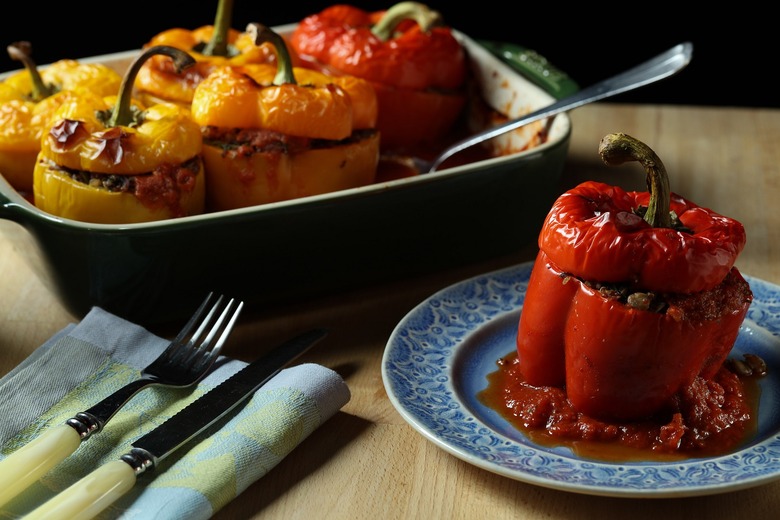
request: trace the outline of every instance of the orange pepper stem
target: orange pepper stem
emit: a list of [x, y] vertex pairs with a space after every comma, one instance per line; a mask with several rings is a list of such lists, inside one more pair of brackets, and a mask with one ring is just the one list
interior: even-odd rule
[[7, 52], [12, 59], [22, 62], [29, 73], [32, 81], [32, 88], [31, 97], [33, 102], [39, 102], [55, 93], [56, 89], [53, 85], [47, 85], [43, 80], [34, 61], [31, 59], [31, 52], [32, 48], [30, 42], [24, 41], [19, 41], [8, 45]]
[[431, 9], [426, 5], [418, 2], [406, 1], [394, 5], [388, 9], [377, 24], [372, 27], [371, 32], [382, 41], [387, 41], [391, 39], [398, 24], [405, 20], [410, 19], [414, 20], [419, 25], [421, 32], [427, 32], [432, 28], [438, 26], [443, 25], [443, 19], [439, 12]]
[[152, 46], [143, 52], [131, 65], [125, 75], [119, 89], [117, 100], [111, 112], [111, 116], [108, 120], [107, 127], [128, 126], [139, 124], [140, 114], [132, 109], [132, 94], [136, 77], [143, 63], [152, 56], [158, 54], [163, 54], [172, 58], [175, 69], [177, 73], [196, 64], [196, 60], [186, 52], [170, 46]]
[[298, 84], [294, 75], [292, 60], [284, 40], [280, 35], [264, 25], [257, 23], [251, 23], [247, 26], [246, 31], [254, 41], [255, 45], [259, 46], [265, 42], [269, 42], [274, 46], [277, 58], [277, 72], [273, 81], [273, 84], [278, 86], [284, 84]]
[[647, 185], [650, 196], [646, 212], [643, 218], [653, 227], [673, 228], [673, 220], [670, 210], [670, 204], [671, 192], [667, 172], [660, 158], [647, 145], [632, 137], [622, 133], [607, 134], [601, 141], [599, 147], [599, 153], [606, 164], [612, 166], [619, 165], [631, 160], [639, 162], [645, 168]]
[[211, 38], [207, 45], [203, 49], [202, 54], [209, 56], [227, 56], [229, 52], [228, 37], [229, 30], [232, 23], [233, 0], [219, 0], [214, 25], [214, 30]]

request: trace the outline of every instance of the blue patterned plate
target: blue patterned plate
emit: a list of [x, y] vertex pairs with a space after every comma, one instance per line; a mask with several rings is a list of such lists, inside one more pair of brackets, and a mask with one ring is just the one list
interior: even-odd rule
[[737, 359], [747, 352], [760, 355], [768, 364], [769, 374], [760, 381], [761, 390], [757, 435], [736, 453], [718, 457], [690, 459], [671, 462], [640, 462], [608, 463], [580, 458], [564, 447], [550, 448], [533, 443], [497, 413], [479, 402], [476, 395], [487, 386], [487, 375], [496, 370], [496, 359], [514, 351], [517, 324], [532, 266], [530, 262], [469, 279], [438, 292], [413, 309], [397, 326], [389, 339], [382, 361], [382, 378], [391, 401], [406, 421], [434, 444], [453, 455], [488, 471], [524, 482], [561, 490], [594, 495], [655, 498], [704, 495], [727, 492], [760, 485], [780, 478], [780, 286], [746, 276], [754, 294], [754, 300], [732, 352]]

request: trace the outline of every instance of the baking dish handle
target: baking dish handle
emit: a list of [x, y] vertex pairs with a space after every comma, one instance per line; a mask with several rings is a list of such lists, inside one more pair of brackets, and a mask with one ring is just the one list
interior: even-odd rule
[[516, 44], [485, 40], [478, 40], [479, 44], [484, 47], [503, 62], [516, 70], [529, 80], [557, 99], [562, 99], [580, 90], [579, 85], [565, 73], [549, 62], [546, 58], [535, 51]]
[[32, 214], [29, 209], [30, 203], [18, 192], [12, 187], [4, 177], [0, 173], [0, 219], [5, 219], [21, 223], [25, 221], [24, 217]]

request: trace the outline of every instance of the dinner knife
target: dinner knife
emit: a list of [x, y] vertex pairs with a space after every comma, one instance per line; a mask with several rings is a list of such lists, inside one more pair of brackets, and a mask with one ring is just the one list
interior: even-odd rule
[[306, 351], [326, 335], [325, 329], [312, 329], [278, 346], [267, 355], [249, 364], [171, 417], [155, 429], [132, 443], [132, 448], [117, 460], [105, 463], [24, 517], [30, 519], [93, 518], [131, 489], [140, 475], [171, 454], [225, 416], [277, 374], [289, 363]]

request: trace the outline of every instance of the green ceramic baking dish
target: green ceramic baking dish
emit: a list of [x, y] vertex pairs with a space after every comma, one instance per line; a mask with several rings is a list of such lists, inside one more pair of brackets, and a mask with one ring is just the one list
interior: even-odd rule
[[[161, 323], [187, 316], [209, 290], [225, 293], [257, 306], [271, 305], [335, 291], [378, 283], [509, 254], [533, 243], [551, 202], [556, 198], [570, 139], [572, 123], [566, 114], [560, 114], [552, 122], [546, 142], [524, 151], [422, 175], [339, 192], [253, 207], [143, 224], [119, 225], [93, 224], [58, 218], [37, 209], [0, 177], [0, 217], [23, 226], [30, 238], [24, 252], [44, 282], [56, 292], [70, 311], [82, 315], [95, 305], [141, 324]], [[476, 42], [457, 32], [468, 52], [474, 76], [484, 98], [493, 108], [510, 117], [516, 117], [574, 92], [576, 84], [536, 53], [515, 45]], [[99, 56], [79, 61], [101, 61], [122, 69], [138, 52]], [[524, 139], [522, 132], [499, 139]]]

